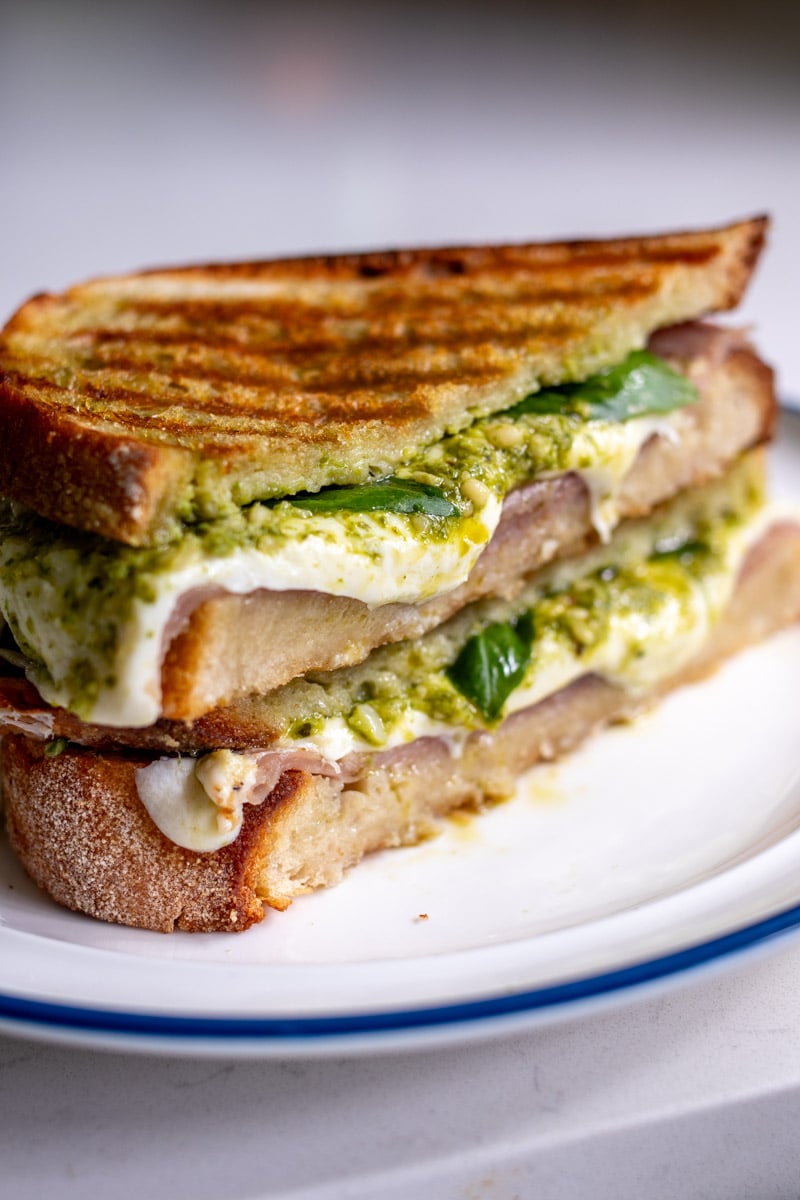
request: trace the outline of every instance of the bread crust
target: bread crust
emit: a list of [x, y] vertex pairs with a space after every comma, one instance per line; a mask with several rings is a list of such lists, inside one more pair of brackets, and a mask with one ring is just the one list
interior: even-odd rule
[[370, 472], [387, 473], [414, 450], [481, 415], [507, 406], [537, 386], [591, 373], [620, 359], [658, 327], [733, 307], [741, 297], [765, 237], [765, 217], [718, 229], [657, 237], [515, 246], [433, 249], [324, 257], [143, 273], [84, 284], [63, 294], [36, 296], [17, 312], [0, 337], [0, 441], [16, 450], [0, 459], [0, 492], [52, 519], [135, 545], [154, 543], [174, 531], [178, 517], [207, 518], [254, 499], [365, 479]]
[[[117, 436], [111, 445], [104, 429], [87, 426], [78, 415], [32, 404], [26, 389], [7, 378], [0, 378], [0, 437], [3, 445], [15, 448], [13, 454], [3, 455], [0, 464], [0, 494], [22, 501], [29, 495], [31, 508], [64, 523], [96, 532], [114, 528], [120, 541], [136, 543], [141, 527], [158, 528], [166, 526], [172, 507], [183, 490], [190, 485], [193, 468], [191, 455], [180, 449], [155, 446], [137, 438]], [[45, 499], [48, 472], [51, 484], [50, 500]], [[59, 518], [53, 500], [64, 515]]]
[[133, 782], [136, 760], [89, 750], [69, 751], [57, 759], [47, 759], [42, 741], [12, 738], [3, 740], [3, 790], [8, 802], [6, 821], [11, 844], [30, 876], [61, 905], [106, 921], [167, 932], [177, 929], [196, 931], [237, 931], [263, 919], [263, 905], [257, 894], [259, 866], [269, 835], [268, 808], [281, 806], [299, 783], [290, 772], [284, 776], [263, 810], [248, 810], [237, 841], [212, 855], [197, 855], [170, 842], [146, 816]]
[[97, 752], [72, 746], [56, 757], [46, 756], [43, 741], [20, 734], [5, 735], [3, 746], [4, 786], [7, 826], [13, 847], [31, 877], [61, 904], [110, 921], [158, 930], [220, 931], [243, 930], [263, 917], [262, 903], [283, 910], [297, 894], [336, 883], [363, 855], [379, 848], [411, 843], [435, 831], [443, 815], [459, 807], [481, 805], [510, 794], [519, 773], [536, 762], [562, 756], [600, 726], [625, 718], [670, 689], [709, 674], [730, 654], [800, 618], [800, 525], [784, 522], [774, 526], [748, 554], [729, 608], [698, 657], [645, 698], [632, 696], [596, 676], [586, 676], [537, 705], [507, 719], [496, 732], [473, 734], [459, 759], [453, 759], [442, 741], [431, 738], [364, 760], [358, 778], [349, 783], [289, 770], [262, 806], [246, 807], [242, 832], [233, 844], [212, 854], [197, 854], [172, 845], [156, 828], [137, 796], [135, 771], [153, 756]]

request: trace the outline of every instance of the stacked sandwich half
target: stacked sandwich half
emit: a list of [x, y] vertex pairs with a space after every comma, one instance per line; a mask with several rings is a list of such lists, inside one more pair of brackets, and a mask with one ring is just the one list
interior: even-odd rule
[[9, 322], [0, 340], [0, 604], [4, 620], [0, 691], [5, 809], [11, 843], [31, 876], [60, 903], [107, 920], [156, 929], [241, 930], [311, 889], [336, 883], [366, 852], [426, 837], [448, 811], [508, 797], [523, 769], [566, 752], [599, 725], [622, 718], [800, 615], [800, 527], [765, 508], [763, 449], [775, 419], [771, 374], [741, 332], [703, 320], [738, 303], [761, 247], [765, 222], [756, 220], [698, 233], [598, 242], [394, 252], [162, 271], [102, 280], [30, 300]]

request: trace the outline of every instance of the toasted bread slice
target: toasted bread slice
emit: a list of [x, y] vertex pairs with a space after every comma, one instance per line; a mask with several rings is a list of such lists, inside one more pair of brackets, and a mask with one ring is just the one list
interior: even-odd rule
[[214, 517], [236, 504], [385, 474], [419, 448], [483, 415], [504, 409], [541, 385], [582, 378], [619, 360], [657, 328], [732, 307], [739, 301], [765, 236], [766, 220], [761, 218], [709, 231], [608, 241], [404, 251], [160, 271], [94, 281], [57, 295], [35, 296], [12, 318], [0, 339], [0, 442], [14, 451], [0, 456], [0, 492], [52, 519], [136, 545], [154, 542], [174, 531], [178, 520]]
[[[8, 829], [13, 847], [31, 877], [62, 905], [109, 921], [157, 930], [238, 931], [262, 920], [264, 903], [284, 910], [297, 894], [338, 883], [346, 870], [371, 850], [415, 842], [435, 831], [442, 816], [458, 807], [479, 806], [512, 793], [518, 774], [536, 762], [562, 756], [600, 726], [630, 716], [644, 701], [590, 674], [535, 706], [509, 717], [496, 732], [473, 735], [457, 759], [434, 737], [379, 755], [365, 757], [360, 774], [350, 782], [288, 770], [262, 805], [247, 807], [240, 836], [225, 848], [213, 853], [196, 853], [172, 844], [154, 825], [138, 797], [135, 774], [149, 758], [131, 753], [103, 753], [71, 746], [55, 758], [45, 754], [45, 741], [22, 734], [7, 734], [3, 741], [4, 792]], [[727, 611], [696, 660], [657, 687], [645, 702], [713, 670], [725, 657], [800, 617], [800, 526], [786, 522], [773, 526], [749, 553]]]

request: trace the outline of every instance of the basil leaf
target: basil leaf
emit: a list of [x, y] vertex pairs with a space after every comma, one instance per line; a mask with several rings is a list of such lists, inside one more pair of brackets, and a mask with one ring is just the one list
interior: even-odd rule
[[654, 561], [674, 560], [685, 566], [691, 566], [698, 558], [706, 558], [710, 553], [710, 547], [707, 543], [697, 539], [689, 539], [676, 546], [666, 546], [658, 549], [650, 556]]
[[624, 421], [646, 415], [669, 412], [697, 401], [698, 393], [692, 384], [663, 360], [647, 351], [633, 351], [623, 362], [596, 375], [581, 383], [566, 385], [531, 394], [507, 412], [512, 416], [536, 414], [576, 415], [586, 420]]
[[516, 418], [525, 415], [576, 415], [576, 409], [570, 404], [564, 389], [550, 389], [531, 394], [510, 409], [505, 411], [505, 415]]
[[52, 758], [57, 757], [66, 750], [69, 744], [68, 739], [61, 737], [49, 741], [45, 744], [44, 751], [45, 756]]
[[462, 694], [474, 705], [487, 721], [493, 721], [499, 716], [507, 699], [524, 677], [530, 659], [534, 633], [532, 616], [528, 612], [515, 622], [496, 622], [467, 641], [456, 659], [446, 672], [449, 679]]
[[331, 512], [346, 511], [357, 512], [384, 511], [398, 513], [420, 513], [432, 516], [451, 516], [458, 515], [459, 510], [445, 495], [442, 490], [432, 485], [395, 477], [387, 477], [370, 484], [326, 488], [317, 493], [302, 493], [284, 498], [288, 503], [312, 512]]

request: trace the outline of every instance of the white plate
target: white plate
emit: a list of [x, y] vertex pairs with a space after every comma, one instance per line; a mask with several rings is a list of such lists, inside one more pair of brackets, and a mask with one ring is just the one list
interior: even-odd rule
[[[563, 764], [532, 771], [516, 799], [479, 817], [452, 820], [442, 837], [415, 848], [374, 855], [334, 890], [304, 898], [245, 935], [162, 935], [108, 926], [56, 908], [25, 878], [4, 845], [0, 857], [0, 1029], [48, 1039], [169, 1053], [286, 1056], [359, 1052], [457, 1040], [576, 1015], [690, 978], [709, 966], [737, 962], [743, 953], [800, 927], [800, 749], [797, 733], [800, 628], [740, 656], [709, 681], [683, 690], [634, 725], [608, 730]], [[781, 444], [775, 451], [775, 490], [780, 498], [800, 503], [800, 418], [785, 418]]]

